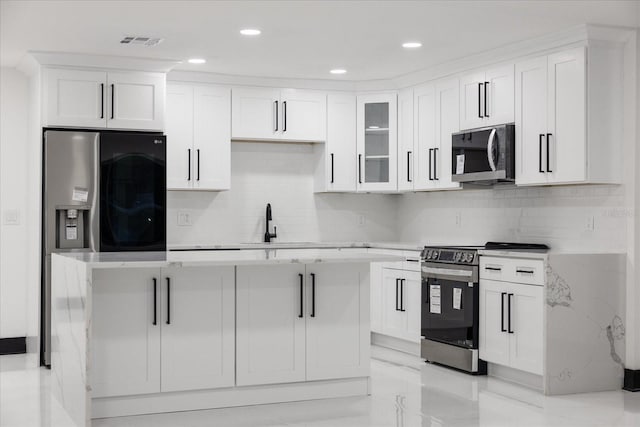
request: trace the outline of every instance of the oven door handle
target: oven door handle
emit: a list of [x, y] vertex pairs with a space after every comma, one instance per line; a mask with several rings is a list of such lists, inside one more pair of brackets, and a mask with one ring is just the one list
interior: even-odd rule
[[460, 279], [467, 279], [463, 281], [470, 282], [474, 275], [474, 270], [469, 270], [453, 269], [445, 268], [427, 267], [423, 266], [422, 269], [423, 276], [430, 278], [441, 279], [451, 279], [460, 281]]

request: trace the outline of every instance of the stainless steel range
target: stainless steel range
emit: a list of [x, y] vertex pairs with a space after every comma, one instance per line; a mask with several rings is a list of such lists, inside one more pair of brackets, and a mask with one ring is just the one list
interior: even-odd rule
[[483, 247], [425, 247], [422, 254], [421, 277], [422, 275], [421, 355], [428, 362], [440, 364], [475, 374], [486, 374], [486, 363], [478, 358], [479, 312], [479, 286], [478, 279], [479, 271], [478, 250]]

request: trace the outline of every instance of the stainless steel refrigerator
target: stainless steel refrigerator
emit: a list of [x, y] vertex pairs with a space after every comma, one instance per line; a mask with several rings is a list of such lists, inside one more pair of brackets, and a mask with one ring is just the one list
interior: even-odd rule
[[99, 132], [62, 130], [45, 130], [44, 135], [43, 204], [42, 225], [42, 285], [41, 364], [50, 365], [51, 336], [51, 254], [59, 252], [88, 251], [114, 252], [119, 251], [153, 251], [166, 249], [166, 137], [158, 133], [148, 133], [105, 131]]

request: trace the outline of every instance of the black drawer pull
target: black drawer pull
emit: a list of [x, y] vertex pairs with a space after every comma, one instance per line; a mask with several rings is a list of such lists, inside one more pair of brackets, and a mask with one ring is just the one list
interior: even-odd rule
[[485, 270], [494, 271], [500, 271], [502, 270], [501, 267], [493, 267], [487, 266], [486, 265]]
[[535, 272], [536, 271], [532, 270], [516, 269], [516, 273], [527, 274], [535, 274]]

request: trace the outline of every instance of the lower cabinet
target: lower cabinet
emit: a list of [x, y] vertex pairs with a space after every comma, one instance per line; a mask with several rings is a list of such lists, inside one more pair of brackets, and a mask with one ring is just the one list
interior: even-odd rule
[[479, 357], [483, 360], [540, 375], [543, 373], [543, 330], [544, 286], [489, 280], [480, 278], [480, 306]]
[[234, 267], [226, 267], [199, 267], [156, 269], [108, 269], [95, 271], [93, 281], [92, 364], [92, 397], [119, 396], [234, 386]]
[[269, 266], [238, 266], [236, 277], [237, 290], [236, 369], [236, 381], [238, 386], [366, 376], [369, 372], [369, 294], [368, 290], [369, 264], [356, 264], [306, 265], [292, 264]]
[[419, 343], [421, 335], [421, 281], [420, 272], [382, 268], [382, 333], [397, 338], [413, 342]]

